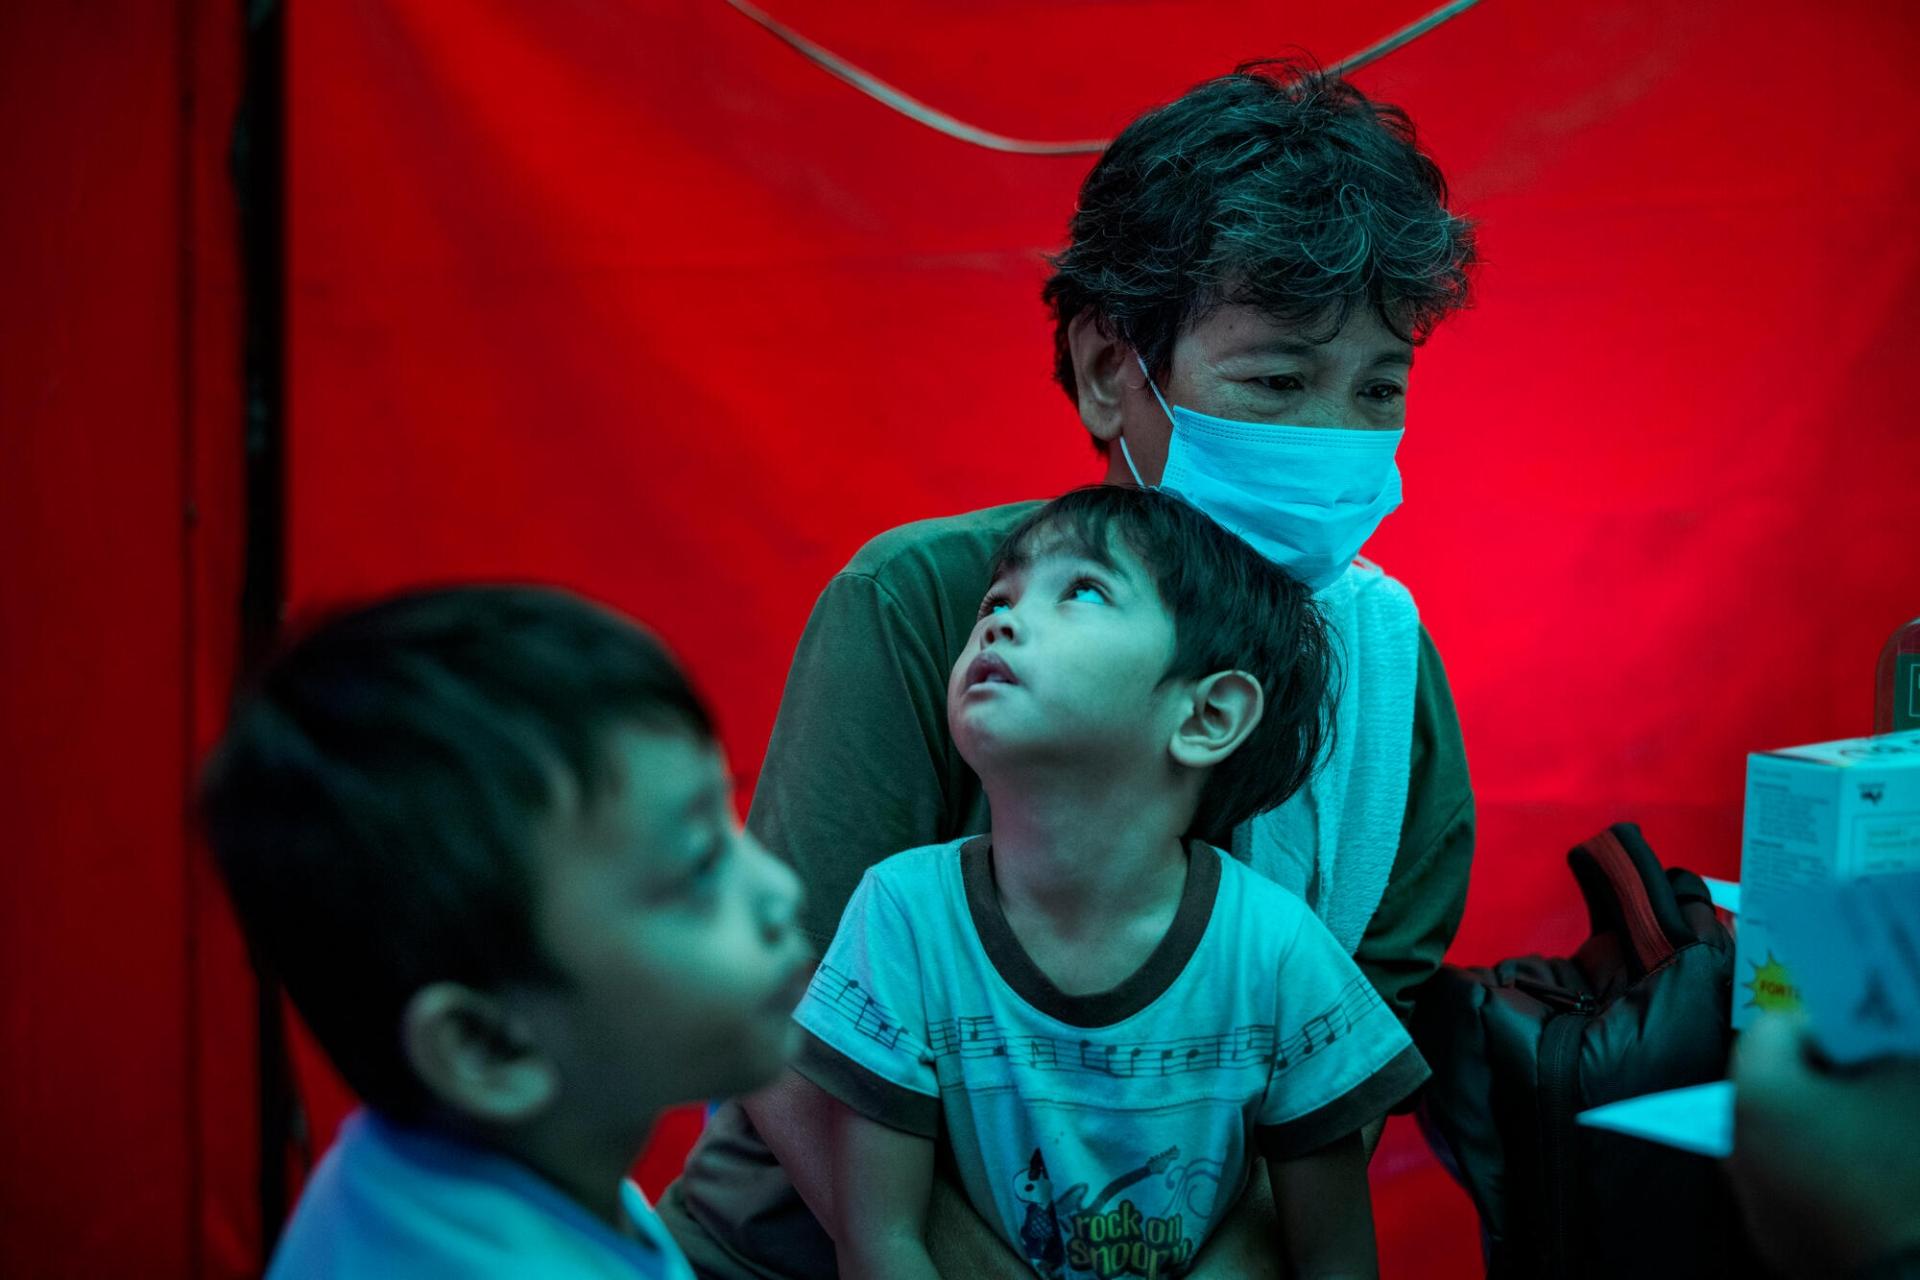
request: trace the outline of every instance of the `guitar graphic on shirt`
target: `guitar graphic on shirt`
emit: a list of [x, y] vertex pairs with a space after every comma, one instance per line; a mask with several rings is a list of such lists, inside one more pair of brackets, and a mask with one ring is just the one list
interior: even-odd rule
[[1070, 1221], [1077, 1215], [1099, 1213], [1121, 1191], [1147, 1178], [1162, 1173], [1179, 1156], [1179, 1147], [1175, 1145], [1149, 1158], [1146, 1165], [1123, 1174], [1109, 1183], [1091, 1203], [1081, 1205], [1078, 1200], [1086, 1194], [1087, 1183], [1076, 1184], [1054, 1202], [1056, 1216], [1062, 1221]]

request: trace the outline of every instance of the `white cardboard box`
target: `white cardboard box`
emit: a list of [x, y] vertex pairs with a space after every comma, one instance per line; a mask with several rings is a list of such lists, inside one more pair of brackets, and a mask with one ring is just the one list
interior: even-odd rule
[[1811, 884], [1920, 870], [1920, 730], [1749, 754], [1742, 841], [1741, 912], [1737, 928], [1733, 1026], [1744, 1027], [1764, 1009], [1797, 1007], [1798, 994], [1793, 977], [1794, 956], [1786, 953], [1770, 921], [1793, 909], [1795, 893]]

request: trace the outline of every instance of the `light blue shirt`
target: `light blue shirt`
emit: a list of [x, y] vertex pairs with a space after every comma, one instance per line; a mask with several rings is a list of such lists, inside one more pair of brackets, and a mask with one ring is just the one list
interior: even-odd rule
[[307, 1186], [270, 1265], [266, 1280], [304, 1280], [308, 1277], [406, 1276], [411, 1280], [637, 1280], [694, 1280], [692, 1271], [639, 1190], [630, 1180], [622, 1184], [621, 1199], [637, 1238], [624, 1237], [532, 1170], [504, 1155], [420, 1129], [401, 1127], [363, 1109], [349, 1117]]
[[1181, 1274], [1240, 1195], [1256, 1148], [1270, 1159], [1292, 1159], [1354, 1133], [1412, 1092], [1429, 1073], [1404, 1029], [1340, 945], [1300, 898], [1205, 844], [1193, 842], [1182, 897], [1163, 939], [1139, 970], [1106, 993], [1061, 992], [1029, 956], [1000, 908], [985, 837], [909, 850], [866, 871], [794, 1017], [807, 1033], [795, 1068], [840, 1101], [880, 1123], [942, 1142], [975, 1209], [1040, 1273], [1061, 1280]]

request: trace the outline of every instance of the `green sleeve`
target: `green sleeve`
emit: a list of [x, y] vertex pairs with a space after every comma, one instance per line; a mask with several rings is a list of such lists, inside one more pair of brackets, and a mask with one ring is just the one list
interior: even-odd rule
[[945, 702], [947, 664], [909, 624], [905, 610], [880, 582], [865, 573], [843, 572], [830, 581], [817, 603], [798, 645], [752, 802], [748, 825], [755, 838], [794, 867], [806, 888], [800, 926], [817, 948], [823, 949], [835, 933], [840, 915], [866, 867], [894, 853], [929, 842], [947, 827], [945, 774], [949, 771]]
[[1439, 655], [1423, 625], [1421, 629], [1407, 805], [1399, 847], [1387, 887], [1353, 958], [1403, 1023], [1411, 1017], [1411, 991], [1437, 969], [1458, 928], [1464, 910], [1475, 837], [1474, 806], [1458, 718]]

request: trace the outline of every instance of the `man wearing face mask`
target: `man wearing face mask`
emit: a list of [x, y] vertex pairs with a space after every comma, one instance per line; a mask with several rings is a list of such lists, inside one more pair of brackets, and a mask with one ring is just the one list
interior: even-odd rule
[[[1211, 840], [1306, 899], [1395, 1013], [1407, 1018], [1412, 989], [1436, 968], [1461, 919], [1472, 854], [1475, 816], [1457, 717], [1442, 665], [1407, 589], [1356, 555], [1402, 494], [1395, 460], [1414, 348], [1441, 319], [1467, 303], [1472, 227], [1447, 209], [1445, 182], [1398, 109], [1371, 101], [1350, 85], [1289, 65], [1261, 64], [1206, 83], [1131, 123], [1093, 166], [1044, 297], [1055, 317], [1055, 374], [1105, 460], [1107, 483], [1159, 487], [1190, 502], [1309, 584], [1336, 634], [1343, 677], [1332, 751], [1310, 785], [1282, 807]], [[825, 587], [797, 650], [748, 821], [757, 839], [792, 860], [809, 889], [803, 929], [823, 949], [865, 868], [895, 852], [989, 829], [985, 795], [946, 734], [946, 675], [973, 627], [994, 547], [1037, 502], [906, 524], [876, 537]], [[826, 1277], [835, 1274], [832, 1243], [818, 1225], [839, 1193], [821, 1159], [832, 1099], [793, 1072], [770, 1090], [718, 1111], [659, 1210], [703, 1277]], [[948, 1276], [1031, 1276], [945, 1178], [930, 1206], [926, 1237], [935, 1265]], [[1191, 1276], [1273, 1276], [1271, 1209], [1261, 1176], [1194, 1264]]]

